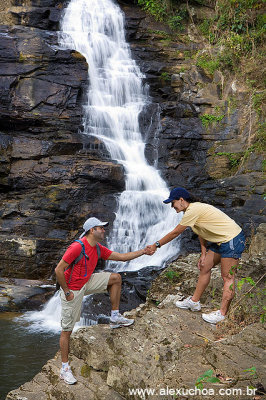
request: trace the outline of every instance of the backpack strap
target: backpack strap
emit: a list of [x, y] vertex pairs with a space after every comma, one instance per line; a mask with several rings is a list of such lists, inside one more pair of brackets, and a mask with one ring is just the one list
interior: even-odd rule
[[89, 258], [85, 252], [85, 248], [84, 243], [80, 240], [79, 239], [74, 241], [80, 243], [82, 247], [81, 250], [81, 251], [78, 257], [72, 261], [72, 262], [66, 269], [72, 268], [71, 273], [69, 278], [68, 283], [70, 283], [72, 276], [75, 264], [76, 265], [84, 256], [85, 258], [85, 276], [87, 276], [87, 265], [86, 260], [89, 259]]
[[101, 257], [101, 251], [99, 243], [96, 243], [96, 247], [98, 259], [98, 261]]
[[[87, 258], [89, 261], [89, 256], [86, 254], [85, 249], [84, 243], [80, 240], [78, 239], [74, 241], [77, 242], [81, 244], [82, 248], [80, 253], [78, 257], [74, 260], [72, 262], [66, 269], [72, 268], [71, 273], [69, 278], [68, 283], [70, 283], [75, 265], [84, 257], [85, 257], [85, 278], [87, 275]], [[99, 245], [97, 242], [96, 247], [98, 259], [101, 258], [101, 250]]]

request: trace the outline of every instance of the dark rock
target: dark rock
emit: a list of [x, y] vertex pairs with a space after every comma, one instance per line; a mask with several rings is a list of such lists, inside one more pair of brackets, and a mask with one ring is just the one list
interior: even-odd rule
[[[122, 278], [122, 288], [120, 304], [120, 311], [123, 313], [137, 307], [137, 306], [145, 301], [153, 280], [160, 274], [160, 269], [153, 267], [145, 267], [138, 271], [119, 272]], [[90, 297], [83, 305], [82, 314], [85, 320], [93, 320], [100, 324], [109, 322], [109, 319], [102, 316], [110, 313], [110, 299], [109, 294], [97, 294]]]
[[37, 281], [22, 279], [14, 279], [0, 278], [0, 311], [21, 311], [37, 309], [46, 302], [53, 295], [54, 291], [54, 286], [49, 283], [41, 281]]
[[[80, 229], [85, 218], [92, 214], [113, 221], [116, 204], [116, 196], [124, 187], [123, 168], [110, 160], [110, 156], [101, 140], [90, 137], [83, 132], [82, 117], [88, 82], [86, 61], [82, 55], [72, 50], [64, 50], [58, 46], [58, 36], [56, 32], [60, 15], [68, 1], [42, 0], [33, 0], [25, 2], [13, 0], [6, 16], [1, 14], [2, 22], [6, 17], [6, 25], [13, 17], [13, 24], [0, 26], [0, 126], [0, 186], [2, 203], [0, 229], [2, 240], [0, 269], [2, 274], [13, 273], [20, 277], [27, 273], [29, 277], [39, 278], [50, 274], [63, 250], [73, 239]], [[195, 66], [195, 60], [189, 56], [205, 46], [199, 41], [186, 41], [181, 33], [175, 41], [170, 35], [170, 30], [144, 13], [138, 6], [130, 1], [120, 1], [125, 14], [127, 33], [133, 56], [145, 75], [144, 83], [149, 85], [150, 99], [140, 116], [140, 125], [146, 145], [145, 153], [150, 164], [157, 164], [169, 186], [184, 186], [207, 202], [222, 208], [227, 213], [233, 213], [233, 218], [242, 225], [247, 233], [264, 219], [261, 196], [264, 192], [261, 157], [251, 153], [248, 163], [239, 162], [239, 173], [230, 167], [228, 156], [214, 156], [219, 152], [231, 153], [236, 152], [241, 158], [249, 142], [250, 124], [245, 118], [245, 91], [234, 93], [236, 107], [231, 106], [232, 82], [218, 70], [212, 76]], [[224, 115], [222, 120], [207, 127], [203, 126], [199, 117], [204, 113]], [[184, 236], [182, 253], [198, 246], [196, 240]], [[21, 253], [21, 249], [27, 241], [32, 241], [35, 254]], [[253, 200], [257, 201], [257, 206], [252, 207]], [[14, 22], [24, 24], [15, 27]], [[227, 196], [219, 194], [224, 190]]]

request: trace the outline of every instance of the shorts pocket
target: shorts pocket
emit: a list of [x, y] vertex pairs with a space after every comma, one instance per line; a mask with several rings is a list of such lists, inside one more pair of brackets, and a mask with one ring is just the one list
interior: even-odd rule
[[72, 329], [73, 325], [73, 310], [71, 309], [65, 309], [67, 310], [62, 310], [61, 323], [61, 324], [63, 330], [68, 330]]
[[229, 242], [229, 246], [230, 250], [234, 250], [235, 246], [234, 248], [234, 239], [231, 239]]

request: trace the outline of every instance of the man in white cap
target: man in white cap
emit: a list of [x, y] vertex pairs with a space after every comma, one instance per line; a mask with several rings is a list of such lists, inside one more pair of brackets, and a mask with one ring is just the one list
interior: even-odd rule
[[75, 324], [80, 318], [83, 297], [89, 294], [109, 292], [112, 309], [110, 321], [110, 327], [115, 328], [128, 326], [134, 323], [134, 319], [128, 319], [122, 316], [119, 312], [119, 308], [122, 280], [120, 274], [108, 272], [93, 273], [97, 264], [98, 258], [106, 260], [123, 261], [128, 261], [150, 252], [146, 249], [142, 249], [133, 252], [123, 253], [114, 252], [103, 246], [98, 242], [104, 240], [105, 228], [109, 222], [103, 222], [93, 216], [92, 218], [87, 219], [83, 226], [84, 231], [79, 240], [72, 243], [68, 248], [55, 269], [57, 280], [61, 287], [60, 292], [62, 312], [61, 313], [61, 322], [62, 330], [60, 338], [60, 346], [62, 362], [62, 368], [60, 372], [60, 376], [67, 384], [73, 384], [77, 382], [68, 363], [69, 346], [70, 336]]

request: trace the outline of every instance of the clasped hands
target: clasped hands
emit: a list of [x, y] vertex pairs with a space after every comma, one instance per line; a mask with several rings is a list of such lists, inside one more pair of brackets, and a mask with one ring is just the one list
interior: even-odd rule
[[155, 244], [151, 245], [147, 245], [144, 250], [144, 254], [147, 255], [151, 256], [152, 255], [154, 254], [157, 249]]

